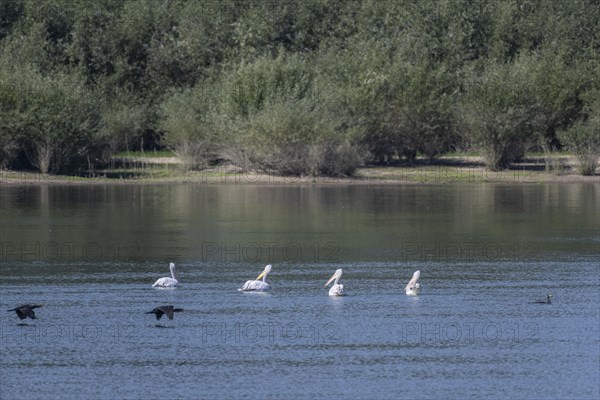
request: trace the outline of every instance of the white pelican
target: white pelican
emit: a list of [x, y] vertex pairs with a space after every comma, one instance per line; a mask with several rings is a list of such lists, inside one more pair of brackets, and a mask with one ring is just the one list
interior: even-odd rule
[[324, 287], [326, 287], [333, 281], [335, 282], [329, 291], [329, 296], [343, 296], [345, 295], [344, 286], [343, 284], [338, 284], [338, 282], [341, 278], [343, 271], [342, 269], [337, 269], [331, 278], [325, 283]]
[[154, 314], [156, 315], [156, 319], [159, 320], [162, 318], [163, 314], [166, 314], [169, 320], [173, 320], [174, 312], [180, 312], [184, 310], [180, 308], [175, 308], [171, 305], [167, 305], [169, 306], [162, 306], [154, 308], [152, 311], [146, 312], [146, 314]]
[[45, 306], [43, 305], [35, 305], [25, 304], [27, 305], [22, 305], [13, 309], [7, 310], [8, 311], [15, 311], [18, 317], [22, 320], [27, 318], [28, 317], [31, 319], [36, 319], [36, 316], [34, 310], [35, 308], [39, 308]]
[[179, 285], [178, 277], [175, 269], [175, 265], [174, 263], [170, 263], [169, 267], [171, 272], [171, 277], [163, 277], [158, 279], [152, 286], [155, 287], [175, 287]]
[[244, 284], [242, 288], [238, 289], [240, 291], [268, 291], [271, 289], [270, 285], [266, 281], [267, 276], [270, 272], [273, 265], [269, 264], [264, 269], [255, 280], [249, 280]]
[[418, 282], [420, 275], [420, 270], [416, 270], [413, 275], [412, 278], [406, 286], [405, 289], [405, 293], [408, 295], [415, 296], [419, 294], [421, 290], [421, 287], [419, 282]]

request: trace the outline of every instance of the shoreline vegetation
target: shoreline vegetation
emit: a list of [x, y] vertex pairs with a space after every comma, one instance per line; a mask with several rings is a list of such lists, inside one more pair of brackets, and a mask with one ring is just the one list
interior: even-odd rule
[[528, 184], [551, 183], [600, 183], [600, 167], [594, 175], [585, 176], [578, 173], [575, 156], [565, 153], [552, 158], [552, 171], [546, 170], [545, 156], [533, 154], [526, 156], [521, 162], [513, 164], [511, 168], [499, 171], [492, 171], [486, 168], [482, 158], [471, 153], [449, 155], [427, 163], [425, 159], [417, 158], [412, 165], [398, 163], [391, 165], [366, 165], [359, 167], [352, 177], [295, 176], [284, 176], [274, 172], [248, 172], [230, 164], [223, 164], [208, 166], [200, 170], [191, 171], [185, 168], [182, 161], [166, 152], [153, 153], [142, 156], [138, 153], [120, 154], [114, 158], [111, 167], [86, 176], [78, 176], [43, 174], [33, 171], [17, 171], [0, 169], [0, 184], [138, 184], [176, 184], [185, 183], [208, 184], [262, 184], [291, 185], [314, 184], [382, 184], [390, 185], [417, 184]]
[[[600, 3], [595, 0], [547, 1], [523, 0], [308, 0], [297, 2], [265, 0], [105, 0], [98, 2], [15, 0], [0, 3], [0, 171], [38, 171], [43, 180], [77, 181], [119, 178], [140, 181], [218, 181], [231, 175], [247, 181], [363, 182], [516, 181], [535, 175], [534, 180], [562, 180], [572, 172], [591, 177], [597, 173], [600, 147]], [[174, 153], [182, 163], [123, 159], [119, 154], [133, 150]], [[32, 174], [4, 172], [5, 180], [27, 180]], [[473, 151], [480, 159], [457, 162], [455, 155]], [[566, 150], [576, 161], [555, 165]], [[532, 152], [544, 155], [531, 164], [526, 157]]]

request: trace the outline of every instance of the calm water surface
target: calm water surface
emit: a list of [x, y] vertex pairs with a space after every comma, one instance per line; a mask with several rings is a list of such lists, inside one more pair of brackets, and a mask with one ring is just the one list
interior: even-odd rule
[[[0, 306], [5, 310], [23, 303], [45, 303], [37, 312], [38, 319], [22, 326], [13, 311], [0, 313], [0, 399], [161, 398], [478, 398], [598, 398], [600, 389], [600, 185], [521, 185], [383, 186], [138, 185], [0, 186], [1, 237]], [[273, 263], [270, 294], [243, 294], [235, 290], [247, 280], [255, 278], [266, 263]], [[323, 285], [337, 268], [343, 268], [347, 297], [330, 299]], [[150, 287], [157, 278], [168, 275], [168, 262], [176, 262], [182, 286], [173, 290]], [[157, 321], [145, 312], [165, 303], [184, 308], [172, 321]], [[421, 269], [422, 296], [406, 297], [402, 289], [416, 269]], [[553, 305], [533, 303], [548, 293], [555, 295]]]

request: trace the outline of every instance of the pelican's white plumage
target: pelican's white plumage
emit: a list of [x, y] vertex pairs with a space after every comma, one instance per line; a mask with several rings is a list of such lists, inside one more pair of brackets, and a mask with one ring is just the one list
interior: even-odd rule
[[330, 288], [329, 292], [329, 296], [345, 296], [344, 285], [338, 283], [341, 278], [343, 271], [342, 269], [337, 269], [330, 279], [325, 283], [324, 287], [326, 287], [333, 281], [334, 281], [334, 285]]
[[412, 278], [406, 286], [405, 289], [405, 293], [408, 295], [415, 296], [419, 294], [421, 290], [421, 287], [419, 282], [418, 282], [420, 275], [420, 270], [416, 270], [413, 275]]
[[176, 272], [175, 265], [174, 263], [170, 263], [169, 267], [171, 272], [171, 277], [163, 277], [158, 279], [152, 286], [155, 287], [175, 287], [179, 285], [178, 277]]
[[237, 290], [242, 291], [268, 291], [271, 289], [270, 285], [266, 282], [267, 276], [270, 272], [273, 265], [269, 264], [264, 269], [255, 280], [248, 280], [241, 288]]

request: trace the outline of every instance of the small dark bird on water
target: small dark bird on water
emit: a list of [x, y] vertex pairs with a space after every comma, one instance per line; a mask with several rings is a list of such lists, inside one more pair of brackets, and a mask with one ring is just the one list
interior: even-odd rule
[[546, 300], [541, 300], [535, 301], [535, 303], [540, 304], [552, 304], [551, 300], [553, 296], [552, 294], [548, 294]]
[[154, 308], [152, 311], [147, 312], [147, 314], [154, 314], [156, 315], [156, 319], [159, 320], [162, 318], [163, 314], [166, 314], [169, 320], [173, 320], [174, 312], [180, 312], [184, 310], [180, 308], [175, 308], [171, 305], [167, 305], [169, 306], [162, 306]]
[[15, 311], [20, 319], [22, 320], [27, 318], [28, 317], [31, 319], [36, 319], [36, 316], [34, 310], [35, 308], [39, 308], [45, 306], [43, 305], [35, 305], [25, 304], [27, 305], [22, 305], [13, 309], [8, 310], [6, 311], [12, 312], [10, 311]]

